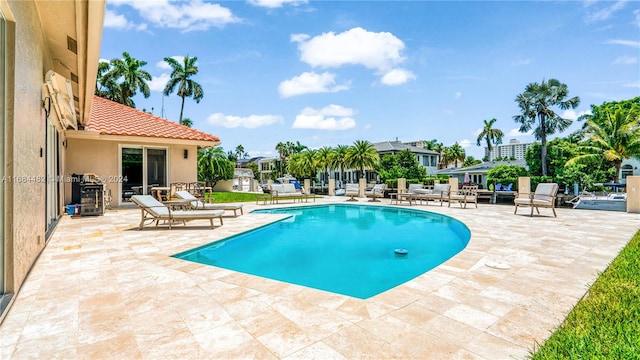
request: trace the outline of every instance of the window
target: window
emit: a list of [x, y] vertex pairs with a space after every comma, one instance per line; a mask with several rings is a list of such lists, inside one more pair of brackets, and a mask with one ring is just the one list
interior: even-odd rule
[[625, 183], [626, 181], [627, 176], [632, 176], [634, 175], [633, 170], [633, 166], [629, 164], [625, 164], [627, 165], [622, 166], [621, 171], [621, 182]]
[[122, 146], [120, 153], [120, 173], [123, 180], [121, 183], [121, 202], [129, 202], [132, 195], [136, 195], [149, 194], [152, 187], [164, 187], [168, 186], [167, 178], [168, 178], [167, 148], [130, 147]]

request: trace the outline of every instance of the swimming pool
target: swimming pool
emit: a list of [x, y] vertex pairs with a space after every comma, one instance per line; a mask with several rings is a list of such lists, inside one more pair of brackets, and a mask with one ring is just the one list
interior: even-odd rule
[[[465, 248], [470, 238], [470, 231], [463, 223], [450, 217], [439, 214], [404, 208], [343, 204], [309, 206], [256, 210], [252, 213], [287, 214], [291, 216], [271, 224], [173, 256], [178, 258], [350, 296], [365, 299], [397, 286], [434, 268], [455, 255]], [[407, 255], [396, 254], [396, 249], [407, 249]]]

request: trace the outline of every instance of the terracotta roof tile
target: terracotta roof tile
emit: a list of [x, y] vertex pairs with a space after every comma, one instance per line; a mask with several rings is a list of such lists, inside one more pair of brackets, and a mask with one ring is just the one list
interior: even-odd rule
[[160, 138], [190, 140], [219, 142], [221, 140], [217, 136], [211, 135], [150, 114], [112, 101], [94, 95], [91, 111], [90, 121], [86, 127], [91, 131], [95, 131], [101, 134], [110, 135], [138, 136]]

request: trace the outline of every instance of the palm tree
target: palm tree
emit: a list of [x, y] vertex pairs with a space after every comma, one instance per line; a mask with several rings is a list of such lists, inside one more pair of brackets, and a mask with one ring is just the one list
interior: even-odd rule
[[238, 159], [243, 158], [244, 153], [244, 148], [241, 144], [237, 146], [236, 145], [235, 152]]
[[215, 186], [216, 183], [221, 180], [228, 180], [233, 178], [234, 167], [234, 163], [229, 160], [227, 155], [221, 147], [214, 147], [203, 149], [198, 151], [197, 165], [198, 171], [198, 180], [210, 182]]
[[192, 127], [193, 123], [193, 121], [189, 118], [183, 118], [180, 123], [180, 124], [185, 126], [188, 127]]
[[340, 168], [340, 182], [344, 181], [344, 169], [346, 166], [346, 158], [349, 146], [345, 145], [338, 145], [333, 151], [331, 155], [331, 161], [330, 166], [335, 169], [336, 168]]
[[614, 109], [606, 109], [603, 116], [594, 117], [586, 121], [584, 129], [589, 141], [579, 147], [586, 153], [568, 160], [565, 166], [570, 166], [574, 164], [596, 159], [602, 158], [607, 161], [612, 162], [615, 168], [615, 175], [614, 182], [619, 182], [620, 169], [623, 160], [633, 157], [640, 158], [640, 116], [637, 111], [626, 111], [620, 106]]
[[457, 169], [458, 165], [458, 161], [464, 162], [466, 158], [466, 154], [463, 148], [456, 142], [453, 145], [448, 148], [449, 150], [449, 159], [450, 161], [454, 161], [454, 165]]
[[486, 140], [487, 150], [489, 152], [493, 149], [492, 144], [501, 144], [504, 134], [500, 129], [493, 128], [493, 124], [497, 121], [494, 117], [490, 120], [483, 120], [484, 126], [477, 138], [477, 146], [481, 146], [482, 139]]
[[172, 72], [163, 92], [163, 94], [167, 96], [177, 90], [176, 94], [182, 98], [181, 108], [179, 119], [180, 124], [182, 121], [185, 99], [187, 97], [191, 97], [198, 103], [203, 97], [203, 90], [200, 84], [190, 78], [198, 73], [198, 67], [195, 65], [198, 57], [193, 57], [185, 56], [181, 65], [176, 59], [169, 57], [164, 58], [164, 61], [168, 63], [172, 68]]
[[423, 140], [423, 145], [425, 149], [435, 151], [436, 147], [438, 147], [438, 145], [442, 146], [442, 143], [439, 143], [437, 139], [434, 139], [430, 140]]
[[433, 151], [438, 151], [440, 155], [439, 158], [439, 169], [445, 169], [450, 162], [453, 161], [450, 154], [450, 148], [446, 147], [442, 144], [439, 145], [441, 145], [438, 149]]
[[293, 174], [300, 175], [306, 178], [313, 178], [317, 172], [316, 151], [310, 149], [306, 149], [303, 151], [292, 155], [288, 165], [288, 171]]
[[425, 145], [427, 149], [438, 153], [438, 164], [437, 168], [442, 170], [442, 162], [443, 152], [445, 148], [443, 144], [439, 142], [438, 143], [436, 139], [434, 139], [430, 141], [425, 143]]
[[[113, 100], [131, 107], [136, 107], [132, 99], [136, 95], [139, 90], [146, 99], [150, 96], [150, 90], [147, 82], [152, 80], [151, 74], [141, 68], [147, 64], [147, 62], [135, 59], [127, 52], [123, 52], [123, 59], [112, 59], [110, 62], [110, 69], [102, 77], [101, 81], [104, 86], [120, 94], [116, 95]], [[117, 84], [117, 91], [113, 87]]]
[[555, 79], [551, 79], [548, 81], [544, 81], [540, 84], [534, 82], [527, 85], [524, 92], [518, 95], [515, 100], [521, 110], [521, 114], [513, 116], [514, 121], [521, 124], [519, 131], [526, 132], [530, 130], [535, 126], [534, 134], [536, 139], [541, 140], [541, 167], [543, 176], [547, 176], [547, 135], [553, 134], [557, 131], [563, 131], [571, 125], [572, 120], [562, 118], [550, 108], [556, 106], [563, 110], [570, 109], [574, 109], [579, 105], [580, 101], [579, 97], [575, 97], [567, 99], [569, 91], [567, 85]]
[[281, 175], [283, 172], [283, 165], [285, 160], [286, 150], [286, 146], [283, 142], [278, 142], [275, 147], [275, 150], [278, 152], [280, 160], [279, 165], [280, 163], [280, 168], [279, 170]]
[[373, 169], [379, 160], [379, 154], [371, 143], [367, 141], [358, 140], [349, 148], [345, 159], [348, 166], [360, 169], [360, 177], [364, 179], [364, 169]]
[[325, 146], [317, 150], [315, 155], [316, 157], [316, 164], [320, 167], [324, 169], [324, 178], [327, 183], [329, 178], [328, 169], [331, 162], [331, 155], [334, 150], [330, 147]]

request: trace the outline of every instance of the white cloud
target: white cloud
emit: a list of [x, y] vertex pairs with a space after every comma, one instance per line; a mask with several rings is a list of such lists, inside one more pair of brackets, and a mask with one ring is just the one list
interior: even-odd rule
[[524, 133], [520, 132], [519, 133], [519, 128], [512, 128], [514, 129], [510, 129], [509, 131], [506, 135], [506, 137], [514, 137], [529, 136], [533, 135], [533, 130], [530, 130]]
[[613, 63], [614, 64], [624, 64], [626, 65], [631, 64], [635, 64], [638, 62], [638, 58], [630, 56], [628, 56], [624, 55], [626, 56], [621, 56], [615, 59]]
[[306, 4], [308, 0], [248, 0], [249, 3], [255, 6], [261, 7], [272, 8], [278, 8], [282, 7], [286, 4], [289, 4], [295, 6], [302, 4]]
[[461, 98], [462, 94], [461, 92], [456, 92], [454, 96], [455, 96], [456, 100], [457, 99]]
[[170, 78], [170, 75], [166, 73], [162, 73], [161, 75], [152, 78], [152, 79], [149, 83], [148, 81], [149, 88], [151, 91], [155, 91], [162, 92]]
[[565, 119], [575, 120], [579, 117], [586, 114], [591, 114], [591, 111], [589, 110], [577, 112], [576, 111], [571, 109], [566, 109], [568, 110], [564, 110], [560, 116], [561, 117]]
[[442, 110], [443, 114], [448, 115], [453, 115], [454, 113], [454, 111], [450, 109], [444, 109]]
[[300, 60], [314, 67], [336, 68], [345, 65], [360, 65], [375, 70], [378, 75], [384, 76], [382, 82], [388, 85], [396, 85], [404, 78], [404, 82], [416, 76], [407, 70], [394, 69], [406, 60], [402, 55], [405, 45], [400, 39], [388, 32], [371, 32], [359, 27], [340, 33], [328, 32], [314, 37], [304, 34], [295, 34], [290, 37], [291, 41], [297, 43], [300, 54]]
[[637, 82], [630, 82], [623, 85], [623, 87], [640, 88], [640, 81], [635, 81]]
[[291, 79], [281, 82], [278, 89], [281, 97], [285, 98], [298, 95], [310, 93], [319, 93], [336, 92], [349, 89], [348, 84], [340, 85], [335, 85], [335, 74], [327, 72], [320, 74], [313, 72], [305, 72], [300, 75]]
[[634, 22], [633, 22], [636, 26], [640, 27], [640, 10], [635, 10], [634, 12], [635, 18]]
[[531, 59], [527, 59], [519, 58], [517, 59], [511, 63], [511, 66], [524, 66], [529, 65], [532, 61]]
[[626, 40], [614, 39], [604, 42], [607, 44], [614, 44], [619, 45], [628, 46], [636, 48], [640, 48], [640, 41]]
[[459, 145], [463, 148], [469, 148], [471, 145], [471, 141], [467, 139], [463, 139], [463, 140], [458, 141]]
[[478, 128], [472, 133], [476, 139], [477, 137], [481, 132], [482, 134], [483, 128]]
[[225, 115], [221, 113], [216, 113], [211, 115], [207, 119], [207, 123], [228, 128], [235, 128], [239, 127], [251, 129], [270, 125], [278, 123], [282, 124], [284, 121], [283, 117], [279, 115], [251, 115], [247, 117], [242, 117], [230, 115]]
[[381, 83], [385, 85], [392, 86], [400, 85], [405, 83], [410, 80], [414, 80], [416, 77], [416, 75], [409, 71], [402, 69], [393, 69], [386, 73], [381, 79]]
[[[627, 0], [620, 0], [607, 7], [605, 7], [591, 13], [587, 14], [586, 18], [586, 22], [589, 23], [607, 20], [616, 12], [620, 10], [624, 7]], [[606, 2], [604, 3], [608, 4], [611, 2]]]
[[355, 127], [356, 122], [352, 117], [355, 112], [353, 109], [343, 107], [339, 105], [333, 104], [318, 110], [308, 107], [304, 108], [300, 114], [296, 116], [296, 118], [291, 128], [326, 130], [345, 130]]
[[206, 3], [201, 0], [188, 1], [190, 2], [171, 0], [137, 1], [135, 0], [125, 0], [123, 1], [111, 1], [108, 3], [116, 6], [127, 5], [138, 11], [140, 17], [157, 27], [179, 29], [186, 31], [207, 30], [212, 27], [217, 27], [221, 28], [228, 24], [242, 21], [235, 16], [229, 9], [218, 4]]
[[124, 15], [118, 14], [108, 8], [105, 13], [104, 22], [104, 27], [107, 28], [124, 29], [128, 29], [134, 25], [128, 21]]

